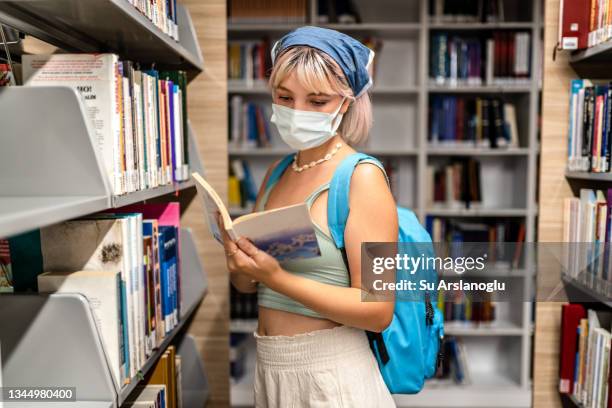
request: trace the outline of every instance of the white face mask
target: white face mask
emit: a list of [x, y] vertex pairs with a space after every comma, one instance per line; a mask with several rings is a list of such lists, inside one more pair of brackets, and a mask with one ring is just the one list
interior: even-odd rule
[[343, 115], [339, 112], [344, 102], [345, 98], [343, 98], [338, 108], [332, 113], [297, 110], [276, 104], [272, 104], [273, 113], [271, 117], [271, 122], [275, 124], [282, 138], [292, 149], [301, 150], [312, 148], [322, 144], [334, 136], [341, 122]]

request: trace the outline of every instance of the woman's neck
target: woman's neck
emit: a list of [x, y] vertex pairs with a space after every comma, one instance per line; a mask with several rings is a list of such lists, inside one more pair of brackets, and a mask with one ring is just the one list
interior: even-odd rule
[[331, 152], [331, 151], [337, 143], [341, 143], [344, 145], [345, 143], [342, 139], [339, 134], [337, 134], [330, 139], [319, 146], [314, 147], [309, 149], [299, 150], [297, 158], [297, 165], [300, 166], [323, 158], [326, 154]]

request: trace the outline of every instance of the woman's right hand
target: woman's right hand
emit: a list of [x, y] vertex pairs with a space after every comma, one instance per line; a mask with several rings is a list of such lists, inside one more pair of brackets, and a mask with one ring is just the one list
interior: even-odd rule
[[241, 250], [235, 242], [233, 242], [224, 226], [223, 218], [217, 210], [216, 217], [223, 241], [224, 250], [226, 258], [226, 264], [227, 268], [230, 273], [230, 278], [235, 287], [242, 292], [253, 292], [256, 288], [255, 284], [256, 282], [243, 272], [236, 261], [236, 258], [248, 258], [248, 255]]

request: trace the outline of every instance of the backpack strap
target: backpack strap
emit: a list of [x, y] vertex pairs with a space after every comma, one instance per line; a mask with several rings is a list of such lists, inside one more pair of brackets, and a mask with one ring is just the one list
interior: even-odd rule
[[[358, 163], [362, 161], [366, 161], [371, 162], [381, 168], [389, 185], [389, 182], [384, 167], [377, 159], [363, 153], [355, 153], [348, 156], [339, 164], [332, 177], [328, 195], [328, 226], [337, 248], [341, 249], [342, 256], [348, 271], [349, 265], [345, 247], [344, 232], [349, 213], [349, 199], [350, 183], [353, 172]], [[370, 347], [376, 356], [378, 355], [383, 365], [387, 364], [390, 359], [390, 356], [386, 347], [382, 333], [367, 331], [366, 332]]]
[[345, 244], [344, 239], [344, 232], [350, 209], [349, 206], [349, 199], [350, 183], [353, 172], [358, 163], [362, 161], [368, 161], [380, 167], [389, 183], [384, 167], [376, 158], [363, 153], [355, 153], [348, 156], [339, 164], [332, 177], [328, 195], [328, 226], [337, 248], [344, 248]]
[[286, 169], [290, 164], [293, 160], [295, 153], [290, 153], [283, 158], [276, 166], [272, 171], [265, 187], [265, 191], [277, 182], [280, 178]]

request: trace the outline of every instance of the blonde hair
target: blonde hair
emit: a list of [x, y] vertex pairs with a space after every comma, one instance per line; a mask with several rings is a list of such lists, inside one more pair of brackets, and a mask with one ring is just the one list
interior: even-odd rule
[[338, 131], [345, 142], [351, 145], [356, 145], [364, 142], [367, 138], [373, 122], [371, 102], [369, 92], [363, 93], [360, 97], [356, 98], [339, 66], [325, 53], [317, 49], [306, 46], [296, 46], [287, 49], [276, 59], [271, 74], [269, 84], [272, 89], [276, 89], [288, 75], [295, 72], [298, 83], [310, 92], [317, 93], [338, 94], [353, 101], [344, 115]]

